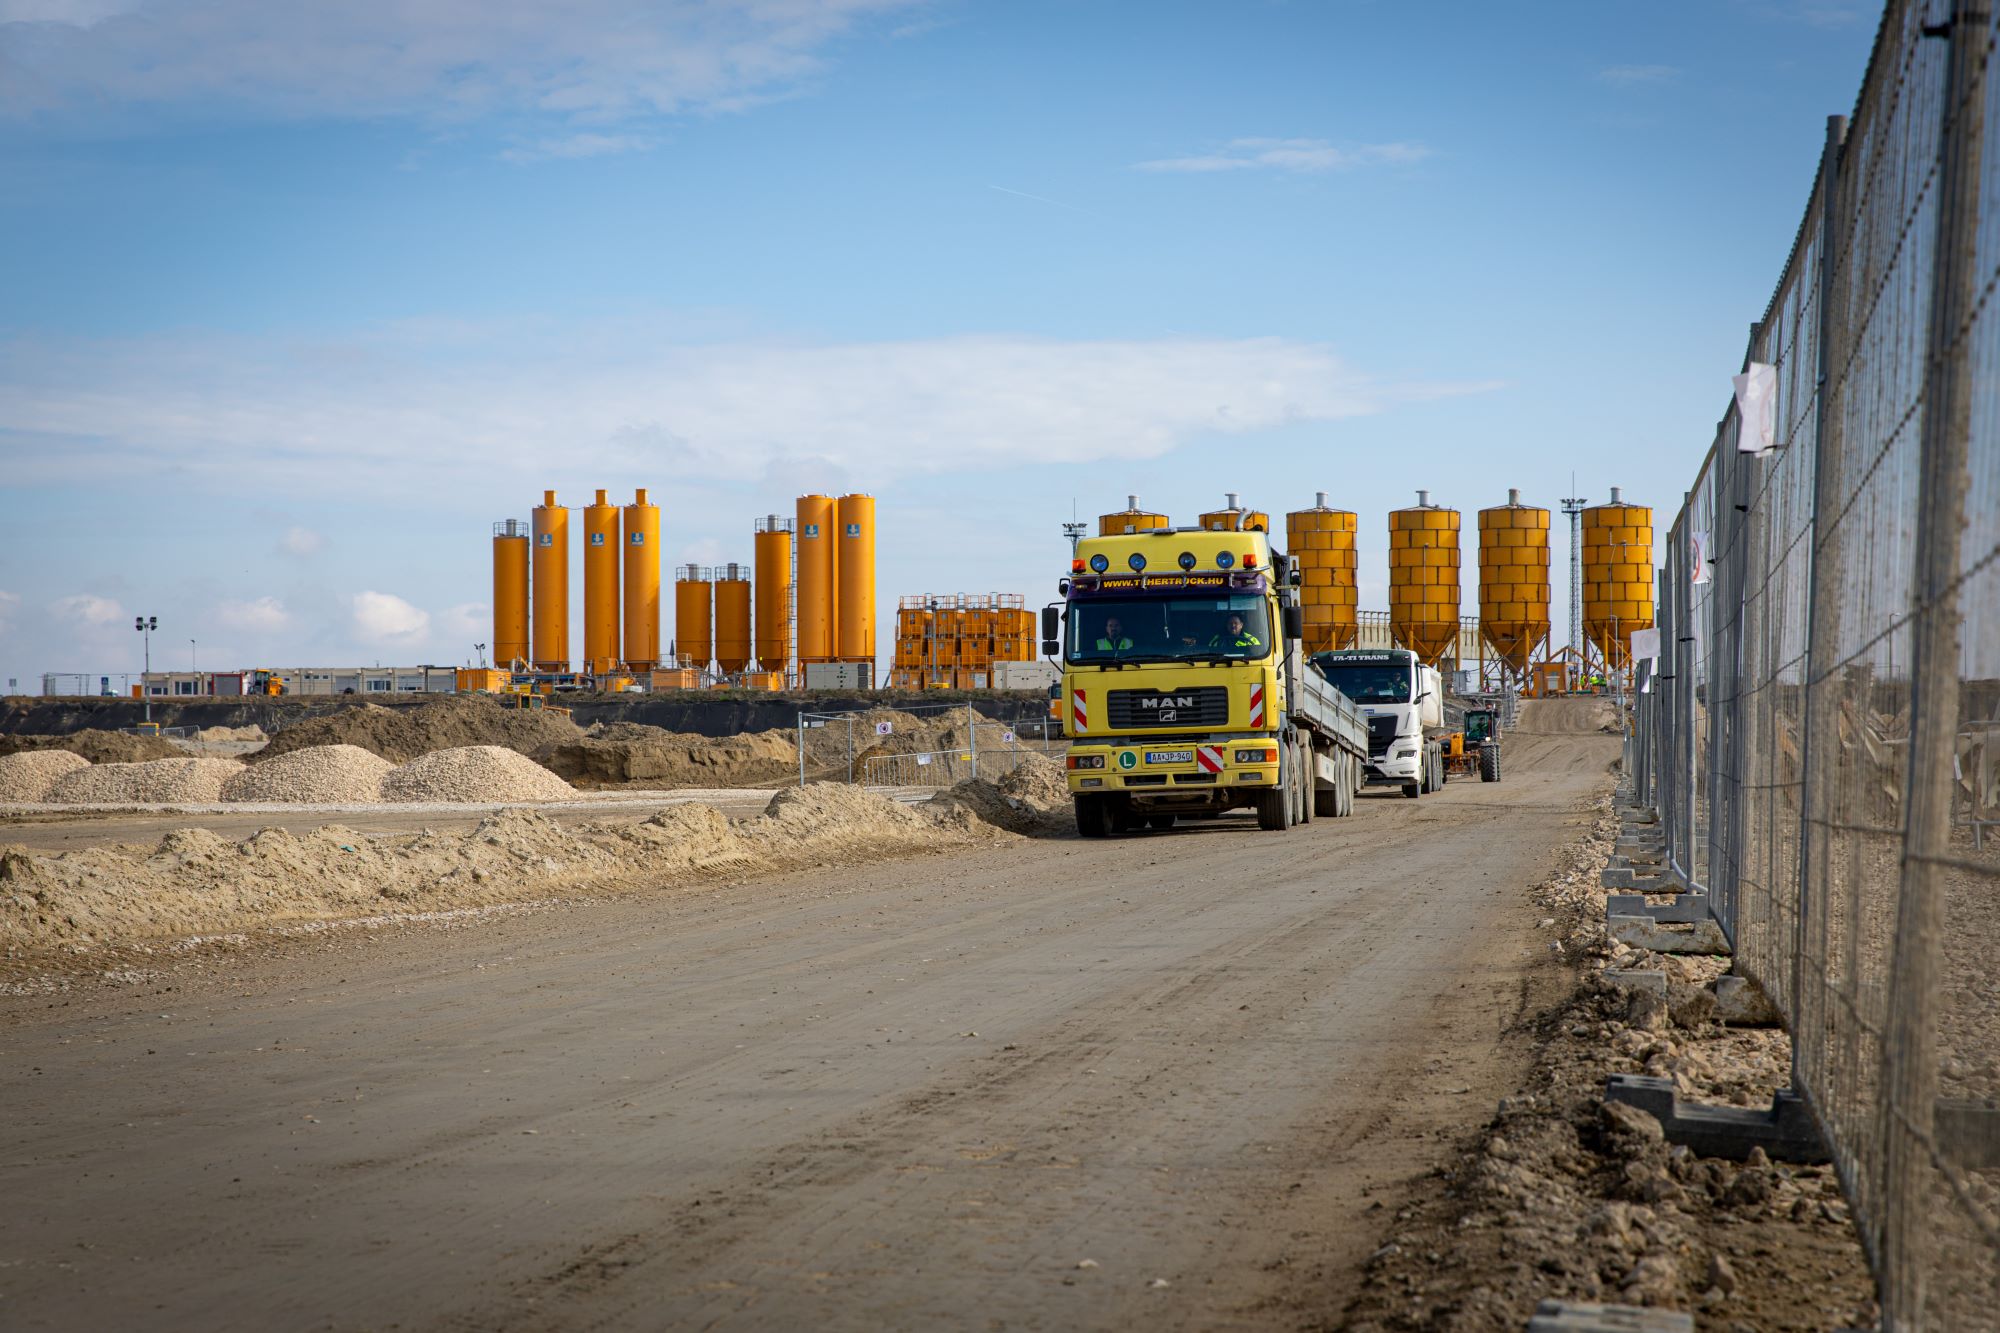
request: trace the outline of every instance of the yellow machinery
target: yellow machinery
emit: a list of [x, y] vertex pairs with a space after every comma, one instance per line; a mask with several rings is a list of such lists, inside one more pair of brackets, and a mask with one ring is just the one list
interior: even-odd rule
[[713, 660], [712, 615], [712, 569], [688, 564], [676, 568], [675, 599], [675, 656], [679, 666], [705, 673]]
[[835, 659], [836, 639], [835, 619], [836, 575], [835, 500], [823, 495], [800, 496], [796, 504], [797, 580], [797, 653], [800, 664], [829, 662]]
[[620, 659], [619, 610], [619, 509], [608, 502], [606, 489], [597, 489], [594, 502], [584, 509], [584, 643], [583, 670], [594, 675], [611, 671]]
[[1110, 536], [1136, 533], [1168, 528], [1169, 516], [1140, 509], [1137, 496], [1128, 496], [1128, 506], [1126, 510], [1101, 516], [1099, 522], [1099, 536]]
[[525, 664], [530, 655], [529, 609], [530, 531], [526, 521], [508, 518], [493, 524], [492, 551], [493, 573], [492, 613], [493, 617], [492, 642], [493, 661], [504, 665]]
[[773, 514], [755, 524], [754, 547], [755, 658], [763, 671], [777, 674], [781, 680], [790, 667], [791, 652], [792, 554], [793, 542], [792, 521]]
[[1358, 601], [1356, 547], [1357, 517], [1353, 512], [1328, 508], [1326, 492], [1316, 492], [1315, 507], [1287, 514], [1287, 551], [1300, 573], [1300, 601], [1304, 617], [1304, 648], [1307, 653], [1344, 650], [1355, 646], [1358, 630]]
[[1634, 631], [1655, 627], [1652, 510], [1621, 501], [1619, 488], [1612, 487], [1610, 503], [1583, 509], [1582, 516], [1585, 636], [1611, 671], [1623, 671], [1631, 663], [1630, 638]]
[[1517, 684], [1528, 676], [1530, 661], [1542, 647], [1550, 631], [1549, 534], [1550, 510], [1520, 504], [1519, 490], [1509, 490], [1508, 504], [1479, 511], [1479, 601], [1481, 634]]
[[732, 677], [743, 671], [752, 657], [751, 590], [750, 567], [732, 562], [718, 570], [713, 584], [714, 604], [715, 661], [720, 672]]
[[660, 591], [661, 585], [660, 512], [657, 506], [649, 502], [647, 489], [636, 489], [634, 501], [622, 510], [623, 585], [623, 663], [633, 673], [646, 673], [656, 666], [660, 658]]
[[1460, 567], [1459, 512], [1430, 504], [1429, 492], [1419, 490], [1417, 506], [1389, 513], [1390, 556], [1389, 587], [1391, 635], [1397, 644], [1414, 652], [1423, 664], [1435, 667], [1453, 650], [1459, 637]]
[[570, 666], [569, 633], [568, 510], [556, 504], [556, 491], [547, 490], [542, 504], [532, 511], [532, 653], [534, 669], [545, 672], [566, 672]]
[[1268, 514], [1258, 511], [1245, 509], [1238, 503], [1238, 493], [1225, 493], [1225, 507], [1219, 510], [1206, 512], [1199, 515], [1199, 524], [1202, 529], [1213, 531], [1270, 531], [1270, 522]]
[[837, 535], [834, 658], [840, 661], [874, 663], [876, 659], [875, 498], [864, 494], [848, 494], [837, 501]]

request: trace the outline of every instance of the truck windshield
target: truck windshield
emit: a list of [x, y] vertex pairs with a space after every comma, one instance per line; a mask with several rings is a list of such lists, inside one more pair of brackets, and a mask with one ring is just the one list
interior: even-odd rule
[[1272, 643], [1265, 597], [1254, 594], [1217, 596], [1104, 598], [1072, 603], [1069, 609], [1067, 661], [1074, 663], [1197, 660], [1218, 658], [1261, 659], [1268, 655]]
[[1349, 699], [1359, 703], [1404, 703], [1410, 701], [1411, 672], [1408, 667], [1364, 664], [1346, 665], [1331, 664], [1322, 659], [1315, 659], [1315, 663], [1331, 684]]

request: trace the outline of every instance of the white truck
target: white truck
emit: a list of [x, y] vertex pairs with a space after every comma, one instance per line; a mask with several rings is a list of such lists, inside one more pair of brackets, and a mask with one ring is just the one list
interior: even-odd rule
[[1447, 735], [1441, 674], [1408, 650], [1353, 650], [1317, 653], [1311, 659], [1325, 679], [1361, 709], [1368, 728], [1368, 756], [1363, 773], [1366, 785], [1399, 785], [1405, 796], [1414, 799], [1441, 788], [1447, 782], [1444, 748]]

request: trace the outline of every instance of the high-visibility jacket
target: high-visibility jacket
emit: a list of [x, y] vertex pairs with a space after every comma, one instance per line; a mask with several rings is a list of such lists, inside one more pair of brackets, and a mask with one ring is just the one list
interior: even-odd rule
[[1096, 650], [1101, 651], [1129, 650], [1134, 645], [1130, 639], [1121, 637], [1114, 643], [1109, 637], [1100, 637], [1096, 642]]
[[1261, 640], [1246, 631], [1232, 638], [1225, 635], [1214, 636], [1209, 643], [1211, 647], [1232, 647], [1240, 649], [1262, 648]]

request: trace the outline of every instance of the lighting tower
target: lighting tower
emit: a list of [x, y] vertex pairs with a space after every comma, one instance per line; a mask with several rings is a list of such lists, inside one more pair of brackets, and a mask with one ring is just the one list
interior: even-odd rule
[[1587, 502], [1586, 497], [1566, 497], [1561, 500], [1563, 511], [1569, 518], [1570, 534], [1569, 644], [1576, 656], [1576, 668], [1580, 680], [1587, 670], [1588, 653], [1582, 637], [1582, 581], [1580, 535], [1580, 516]]
[[157, 616], [136, 616], [135, 621], [135, 631], [141, 632], [144, 642], [144, 663], [141, 692], [144, 703], [144, 720], [151, 723], [150, 702], [150, 686], [146, 678], [150, 673], [150, 633], [158, 628]]
[[1072, 557], [1074, 560], [1080, 539], [1088, 531], [1088, 525], [1080, 522], [1067, 522], [1062, 525], [1066, 538], [1070, 541], [1072, 548]]

